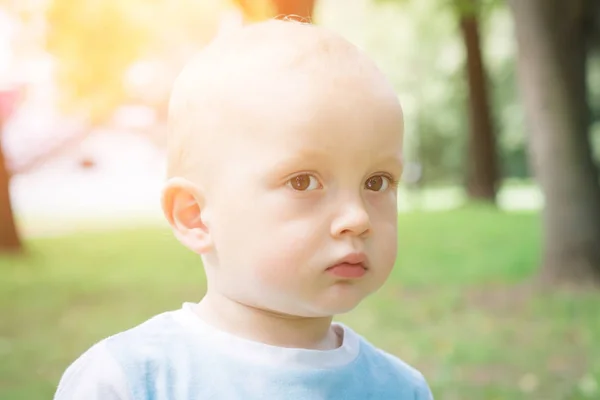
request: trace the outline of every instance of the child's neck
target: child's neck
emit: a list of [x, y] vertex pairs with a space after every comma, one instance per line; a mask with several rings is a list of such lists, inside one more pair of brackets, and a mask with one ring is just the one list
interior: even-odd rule
[[341, 346], [341, 339], [331, 327], [332, 317], [309, 318], [279, 314], [274, 312], [252, 307], [235, 301], [219, 294], [209, 291], [195, 309], [196, 313], [207, 323], [219, 329], [243, 338], [279, 347], [300, 348], [322, 350], [329, 350]]

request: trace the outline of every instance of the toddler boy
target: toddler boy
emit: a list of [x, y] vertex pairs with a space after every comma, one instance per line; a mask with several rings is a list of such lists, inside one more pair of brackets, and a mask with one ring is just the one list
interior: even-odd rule
[[160, 314], [136, 327], [106, 339], [90, 348], [66, 370], [57, 390], [56, 399], [114, 400], [135, 399], [172, 400], [229, 399], [337, 399], [428, 400], [433, 398], [423, 375], [402, 361], [378, 349], [347, 326], [332, 321], [334, 315], [350, 311], [386, 281], [397, 256], [397, 184], [402, 171], [403, 116], [395, 91], [373, 62], [349, 42], [323, 28], [297, 22], [274, 20], [244, 27], [217, 38], [183, 69], [172, 90], [168, 158], [168, 178], [163, 194], [163, 210], [179, 242], [202, 257], [207, 279], [207, 292], [199, 304], [185, 303], [181, 309]]

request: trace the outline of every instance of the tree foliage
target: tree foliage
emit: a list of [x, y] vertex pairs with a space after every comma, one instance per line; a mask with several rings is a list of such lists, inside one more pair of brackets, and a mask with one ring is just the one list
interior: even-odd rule
[[124, 96], [123, 73], [132, 63], [142, 55], [151, 38], [151, 26], [147, 22], [144, 12], [147, 8], [142, 0], [123, 1], [99, 0], [54, 0], [50, 4], [47, 14], [48, 27], [47, 48], [58, 60], [56, 73], [59, 86], [62, 90], [63, 104], [70, 110], [84, 111], [95, 123], [104, 120]]
[[[464, 183], [464, 177], [467, 171], [466, 156], [468, 141], [468, 94], [464, 66], [466, 55], [458, 24], [459, 17], [474, 11], [470, 7], [471, 1], [438, 0], [370, 0], [365, 8], [369, 14], [365, 19], [373, 20], [365, 33], [369, 39], [363, 41], [363, 47], [371, 53], [394, 81], [407, 112], [407, 158], [422, 165], [424, 183]], [[481, 23], [482, 50], [491, 89], [490, 100], [496, 130], [502, 176], [527, 178], [528, 172], [522, 123], [520, 117], [520, 104], [515, 92], [514, 45], [510, 15], [503, 2], [495, 0], [480, 0], [478, 11]]]
[[250, 22], [261, 21], [272, 17], [277, 14], [276, 6], [273, 0], [234, 0], [234, 2], [242, 11], [246, 20]]
[[133, 63], [146, 57], [161, 57], [178, 48], [198, 46], [207, 41], [216, 31], [220, 12], [228, 7], [228, 3], [205, 0], [154, 0], [150, 2], [142, 0], [51, 0], [46, 12], [47, 26], [47, 50], [55, 57], [57, 82], [61, 92], [61, 102], [66, 110], [84, 114], [94, 123], [101, 123], [110, 115], [117, 105], [127, 98], [124, 76]]

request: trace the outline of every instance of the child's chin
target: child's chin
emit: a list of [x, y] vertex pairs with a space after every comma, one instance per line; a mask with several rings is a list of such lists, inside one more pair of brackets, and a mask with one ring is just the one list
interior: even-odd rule
[[343, 301], [345, 302], [338, 301], [332, 304], [323, 305], [320, 310], [322, 315], [330, 316], [348, 313], [354, 309], [360, 304], [360, 300], [355, 300], [353, 301]]
[[363, 300], [365, 296], [356, 292], [352, 293], [341, 293], [329, 293], [319, 298], [297, 300], [298, 307], [294, 307], [294, 309], [282, 310], [277, 311], [290, 315], [294, 315], [299, 317], [312, 318], [316, 318], [331, 317], [340, 314], [344, 314], [349, 312], [356, 308]]
[[289, 315], [294, 315], [299, 317], [310, 318], [318, 318], [331, 317], [336, 315], [343, 314], [347, 313], [353, 310], [358, 304], [358, 302], [354, 302], [350, 304], [348, 303], [340, 304], [342, 303], [332, 304], [313, 304], [307, 308], [303, 310], [295, 310], [291, 312], [285, 313]]
[[333, 309], [332, 315], [337, 315], [344, 314], [350, 312], [355, 309], [358, 305], [358, 303], [355, 303], [351, 305], [346, 305], [337, 307], [334, 311]]

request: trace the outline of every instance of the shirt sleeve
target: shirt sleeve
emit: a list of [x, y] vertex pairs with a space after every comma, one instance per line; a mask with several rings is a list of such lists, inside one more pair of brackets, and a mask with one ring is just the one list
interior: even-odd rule
[[419, 385], [416, 400], [434, 400], [434, 398], [431, 390], [426, 380], [423, 376], [424, 375], [420, 375], [421, 380], [421, 384]]
[[100, 342], [92, 347], [71, 364], [66, 370], [61, 378], [53, 400], [131, 400], [132, 398], [124, 375], [121, 367], [109, 353], [104, 342]]

